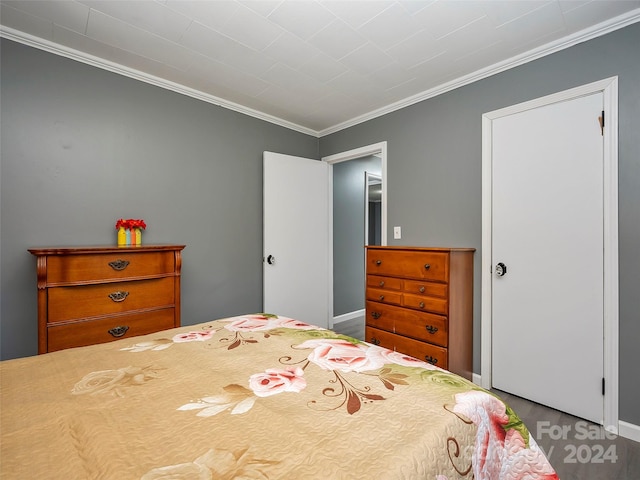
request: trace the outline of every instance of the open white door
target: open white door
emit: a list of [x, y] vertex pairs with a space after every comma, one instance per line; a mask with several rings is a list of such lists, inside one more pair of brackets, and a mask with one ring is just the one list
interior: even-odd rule
[[332, 300], [330, 296], [331, 281], [329, 212], [330, 198], [329, 166], [326, 162], [264, 151], [263, 158], [264, 175], [263, 184], [263, 226], [264, 232], [263, 311], [289, 317], [325, 328], [330, 327]]

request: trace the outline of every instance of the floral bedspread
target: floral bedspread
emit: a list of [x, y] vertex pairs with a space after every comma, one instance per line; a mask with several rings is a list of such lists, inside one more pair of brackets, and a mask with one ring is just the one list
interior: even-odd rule
[[0, 362], [1, 410], [0, 477], [4, 479], [271, 479], [557, 479], [555, 472], [517, 415], [497, 397], [463, 378], [413, 358], [288, 318], [256, 313], [93, 346], [67, 350], [34, 357]]

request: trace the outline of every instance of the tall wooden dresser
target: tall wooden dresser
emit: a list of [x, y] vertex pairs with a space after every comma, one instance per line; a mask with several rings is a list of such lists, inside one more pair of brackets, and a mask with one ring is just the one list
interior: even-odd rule
[[180, 294], [181, 252], [185, 245], [146, 245], [125, 247], [108, 246], [100, 247], [66, 247], [34, 248], [29, 250], [37, 259], [38, 319], [38, 352], [43, 353], [74, 347], [108, 342], [121, 338], [145, 334], [180, 326]]
[[410, 355], [471, 379], [473, 356], [473, 256], [476, 249], [408, 247], [388, 247], [368, 246], [366, 254], [366, 341]]

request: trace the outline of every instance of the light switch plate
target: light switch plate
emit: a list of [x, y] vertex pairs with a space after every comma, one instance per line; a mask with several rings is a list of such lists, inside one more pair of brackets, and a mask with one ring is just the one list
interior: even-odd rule
[[401, 227], [399, 226], [394, 226], [393, 235], [394, 233], [394, 239], [401, 239]]

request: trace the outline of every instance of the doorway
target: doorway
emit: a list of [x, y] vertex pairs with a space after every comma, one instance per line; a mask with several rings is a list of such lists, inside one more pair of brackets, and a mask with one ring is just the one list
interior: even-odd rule
[[[482, 385], [486, 388], [495, 387], [604, 425], [609, 431], [618, 432], [617, 324], [617, 78], [612, 78], [483, 115], [483, 244], [482, 275]], [[599, 117], [608, 120], [598, 126]]]
[[[330, 257], [333, 261], [333, 269], [330, 276], [333, 280], [333, 324], [348, 321], [361, 321], [364, 326], [364, 263], [365, 255], [364, 246], [368, 240], [368, 227], [378, 227], [373, 234], [380, 244], [386, 244], [386, 188], [384, 179], [386, 171], [386, 141], [323, 158], [331, 167], [332, 190], [330, 211], [331, 243]], [[370, 190], [377, 189], [376, 199], [371, 195], [371, 200], [376, 200], [375, 209], [369, 209], [369, 178], [372, 185]], [[368, 219], [369, 213], [373, 215], [373, 222]]]

